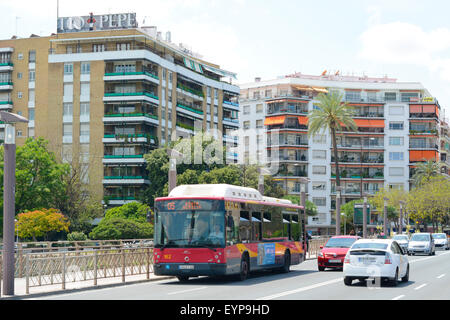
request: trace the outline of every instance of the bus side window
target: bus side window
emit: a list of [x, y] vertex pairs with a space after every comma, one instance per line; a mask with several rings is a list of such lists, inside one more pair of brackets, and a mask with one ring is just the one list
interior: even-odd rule
[[228, 245], [232, 245], [238, 242], [238, 233], [237, 231], [238, 227], [238, 223], [236, 223], [236, 219], [239, 219], [234, 216], [233, 215], [233, 211], [228, 211], [228, 214], [226, 218], [227, 244]]
[[252, 212], [252, 241], [261, 241], [262, 239], [262, 221], [261, 212]]
[[291, 215], [287, 214], [283, 214], [283, 237], [285, 237], [290, 240], [291, 238]]
[[250, 215], [248, 211], [240, 211], [239, 232], [239, 234], [240, 242], [245, 243], [249, 243], [251, 239], [251, 228]]
[[294, 214], [293, 216], [292, 214], [292, 237], [294, 241], [300, 241], [301, 228], [301, 224], [299, 222], [299, 216], [298, 214]]
[[264, 212], [263, 215], [263, 229], [262, 240], [267, 240], [269, 237], [269, 235], [267, 231], [270, 230], [271, 217], [271, 213], [267, 212]]

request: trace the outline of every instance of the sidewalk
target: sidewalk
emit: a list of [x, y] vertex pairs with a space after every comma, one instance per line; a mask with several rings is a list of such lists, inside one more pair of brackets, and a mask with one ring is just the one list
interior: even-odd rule
[[[173, 278], [172, 276], [157, 276], [150, 272], [148, 280], [146, 274], [134, 275], [127, 275], [124, 283], [122, 281], [122, 277], [98, 278], [97, 281], [97, 285], [94, 285], [94, 281], [92, 280], [70, 282], [66, 282], [64, 290], [61, 283], [58, 284], [29, 287], [29, 294], [26, 293], [26, 278], [15, 278], [14, 286], [15, 286], [15, 296], [9, 296], [1, 295], [0, 300], [5, 299], [27, 299], [35, 297], [60, 293], [67, 293], [71, 291], [82, 290], [89, 290], [107, 287], [125, 285], [142, 282], [163, 280]], [[306, 260], [311, 260], [316, 259], [316, 255], [307, 253]]]
[[134, 275], [127, 275], [124, 283], [121, 276], [108, 278], [97, 278], [97, 285], [95, 285], [93, 280], [66, 282], [65, 289], [62, 289], [62, 283], [57, 284], [32, 287], [29, 288], [29, 294], [26, 294], [26, 278], [16, 278], [14, 283], [15, 295], [13, 296], [0, 295], [0, 300], [5, 299], [27, 299], [39, 296], [41, 297], [48, 294], [66, 293], [73, 291], [85, 289], [85, 290], [96, 289], [107, 287], [125, 285], [142, 282], [155, 281], [174, 278], [170, 276], [157, 276], [152, 273], [151, 272], [148, 280], [146, 274]]

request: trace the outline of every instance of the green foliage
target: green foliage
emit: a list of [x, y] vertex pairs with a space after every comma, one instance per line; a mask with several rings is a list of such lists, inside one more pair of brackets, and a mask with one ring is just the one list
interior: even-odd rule
[[414, 185], [419, 186], [427, 183], [433, 177], [439, 176], [440, 172], [441, 164], [432, 160], [427, 161], [419, 163], [415, 169], [415, 172], [413, 176]]
[[[316, 205], [312, 202], [308, 200], [306, 200], [305, 203], [306, 210], [306, 214], [309, 216], [314, 216], [318, 214], [318, 210]], [[284, 194], [283, 199], [291, 200], [290, 201], [295, 204], [300, 205], [300, 196], [292, 195], [285, 195]]]
[[82, 232], [72, 232], [68, 234], [67, 235], [67, 240], [70, 241], [84, 241], [88, 239], [87, 235]]
[[148, 205], [136, 202], [131, 202], [118, 207], [114, 207], [106, 211], [104, 220], [105, 219], [119, 218], [131, 220], [141, 223], [146, 223], [147, 219], [147, 212], [151, 209]]
[[146, 222], [142, 223], [132, 219], [126, 219], [118, 217], [113, 217], [111, 218], [102, 220], [97, 227], [96, 226], [89, 235], [90, 239], [101, 240], [131, 239], [153, 238], [153, 225]]

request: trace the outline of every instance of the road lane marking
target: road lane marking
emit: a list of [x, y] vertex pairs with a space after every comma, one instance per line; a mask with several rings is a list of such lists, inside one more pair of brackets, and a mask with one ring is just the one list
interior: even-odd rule
[[406, 295], [400, 295], [396, 297], [391, 300], [398, 300], [404, 297]]
[[445, 274], [442, 274], [438, 276], [437, 279], [439, 279], [445, 276]]
[[208, 288], [209, 287], [204, 286], [206, 287], [202, 287], [191, 289], [190, 289], [179, 291], [168, 293], [168, 295], [172, 295], [177, 294], [189, 292], [200, 290]]
[[269, 300], [297, 293], [317, 288], [323, 286], [336, 283], [342, 281], [343, 281], [343, 277], [331, 280], [324, 282], [319, 283], [305, 287], [300, 288], [271, 295], [256, 299], [257, 300]]
[[423, 284], [421, 285], [420, 286], [415, 288], [414, 290], [418, 290], [422, 288], [428, 284]]

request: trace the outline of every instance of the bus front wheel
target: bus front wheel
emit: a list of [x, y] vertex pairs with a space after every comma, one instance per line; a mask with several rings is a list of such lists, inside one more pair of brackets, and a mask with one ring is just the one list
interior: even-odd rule
[[248, 256], [244, 256], [241, 261], [240, 267], [239, 280], [242, 281], [246, 280], [248, 278], [249, 270], [249, 261], [247, 257]]

